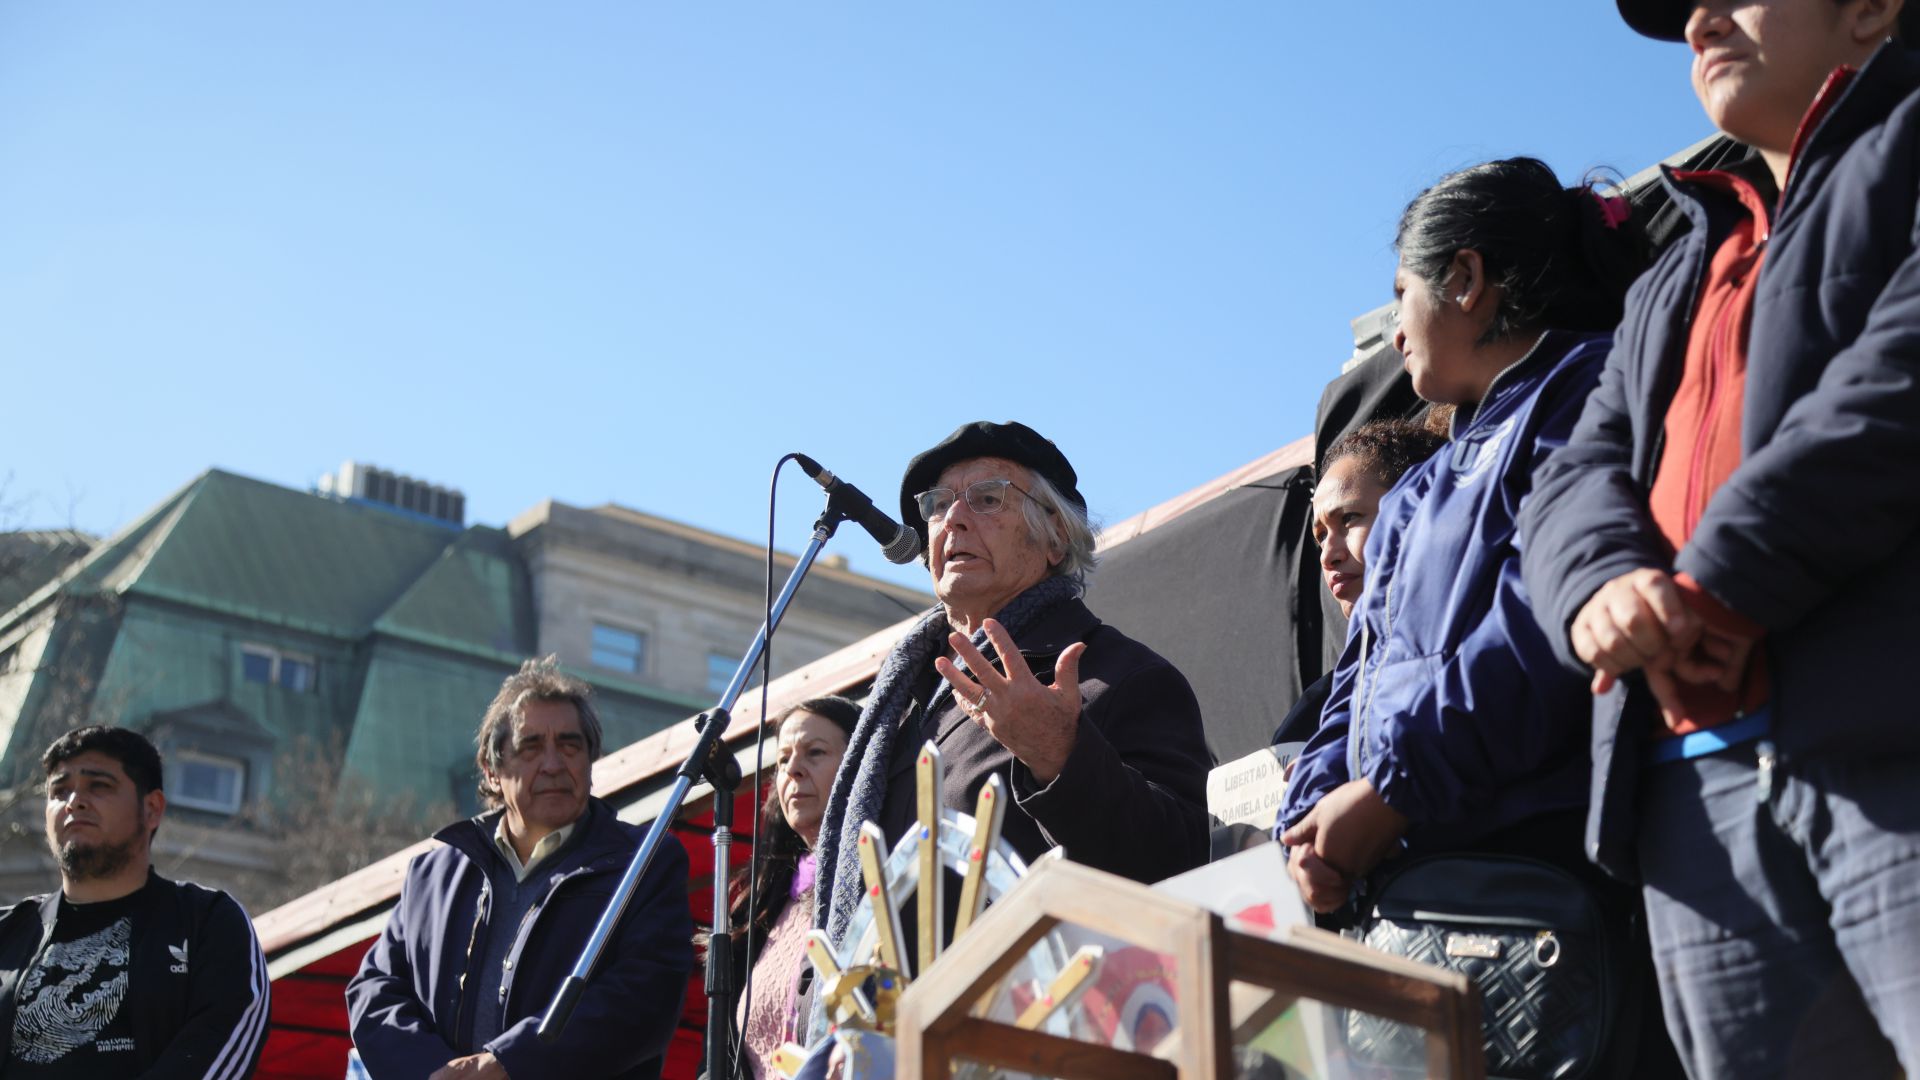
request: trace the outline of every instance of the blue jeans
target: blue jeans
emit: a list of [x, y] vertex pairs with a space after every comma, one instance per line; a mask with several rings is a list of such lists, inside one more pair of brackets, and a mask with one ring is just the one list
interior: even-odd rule
[[1638, 846], [1649, 930], [1668, 1029], [1692, 1077], [1892, 1077], [1903, 1062], [1908, 1075], [1920, 1076], [1920, 758], [1859, 756], [1776, 762], [1764, 791], [1756, 746], [1750, 743], [1707, 756], [1643, 768]]

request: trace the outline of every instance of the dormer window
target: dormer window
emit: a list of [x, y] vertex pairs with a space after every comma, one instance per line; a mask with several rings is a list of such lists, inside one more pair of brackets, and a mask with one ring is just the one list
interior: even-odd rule
[[278, 686], [296, 693], [310, 693], [315, 689], [317, 666], [313, 656], [287, 652], [264, 645], [247, 644], [241, 646], [241, 674], [245, 681]]
[[192, 750], [174, 752], [167, 759], [166, 791], [170, 804], [226, 815], [238, 812], [244, 800], [247, 765], [244, 760]]

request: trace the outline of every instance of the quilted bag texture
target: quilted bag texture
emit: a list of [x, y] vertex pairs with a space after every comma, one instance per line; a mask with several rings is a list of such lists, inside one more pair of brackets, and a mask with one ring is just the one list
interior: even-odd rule
[[[1490, 1076], [1529, 1080], [1587, 1077], [1604, 1049], [1619, 1007], [1618, 958], [1588, 886], [1558, 867], [1530, 859], [1489, 855], [1441, 855], [1415, 860], [1382, 881], [1352, 935], [1379, 950], [1464, 974], [1480, 992], [1486, 1065]], [[1350, 1053], [1361, 1062], [1409, 1066], [1424, 1061], [1424, 1032], [1359, 1012], [1349, 1012], [1346, 1028]]]

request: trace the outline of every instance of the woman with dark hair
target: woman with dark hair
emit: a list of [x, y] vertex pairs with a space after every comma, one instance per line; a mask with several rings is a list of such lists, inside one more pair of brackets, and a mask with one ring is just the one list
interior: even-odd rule
[[[1313, 497], [1310, 525], [1312, 537], [1319, 550], [1323, 584], [1348, 618], [1364, 586], [1365, 542], [1377, 516], [1380, 500], [1408, 470], [1433, 454], [1446, 440], [1443, 430], [1422, 422], [1395, 419], [1371, 421], [1351, 430], [1334, 442], [1322, 463]], [[1277, 729], [1272, 741], [1276, 745], [1306, 741], [1318, 727], [1320, 716], [1330, 694], [1333, 675], [1330, 671], [1304, 689]]]
[[[1516, 519], [1537, 467], [1566, 437], [1598, 379], [1628, 286], [1643, 262], [1643, 247], [1621, 200], [1603, 198], [1587, 186], [1565, 187], [1544, 163], [1515, 157], [1451, 173], [1412, 201], [1398, 224], [1396, 342], [1419, 397], [1454, 406], [1450, 447], [1409, 471], [1382, 500], [1367, 548], [1366, 590], [1358, 597], [1323, 716], [1291, 779], [1278, 825], [1295, 882], [1307, 904], [1323, 914], [1342, 908], [1360, 891], [1370, 902], [1412, 856], [1470, 853], [1521, 855], [1559, 868], [1588, 887], [1624, 942], [1632, 925], [1634, 903], [1587, 864], [1580, 839], [1587, 792], [1589, 701], [1584, 678], [1561, 666], [1537, 621], [1520, 578]], [[1630, 1052], [1635, 1015], [1619, 1028], [1588, 1015], [1566, 1019], [1553, 1037], [1578, 1029], [1590, 1047]], [[1489, 1040], [1489, 1069], [1506, 1064]]]
[[844, 697], [826, 696], [805, 700], [781, 713], [774, 724], [778, 748], [773, 777], [760, 816], [761, 834], [754, 845], [755, 885], [750, 896], [748, 870], [734, 873], [732, 908], [736, 955], [742, 958], [741, 972], [751, 971], [736, 1011], [744, 1060], [756, 1080], [768, 1075], [768, 1059], [783, 1043], [804, 1038], [807, 998], [800, 981], [807, 968], [804, 939], [811, 924], [815, 850], [826, 800], [859, 716], [859, 706]]

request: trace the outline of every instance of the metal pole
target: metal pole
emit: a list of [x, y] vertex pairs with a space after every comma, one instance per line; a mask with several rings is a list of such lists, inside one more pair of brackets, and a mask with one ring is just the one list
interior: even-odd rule
[[542, 1019], [537, 1037], [551, 1044], [563, 1030], [633, 894], [696, 779], [705, 777], [714, 785], [715, 827], [714, 910], [710, 931], [707, 982], [709, 1001], [708, 1036], [708, 1078], [724, 1080], [731, 1067], [731, 1021], [733, 1002], [730, 926], [726, 900], [727, 857], [731, 836], [733, 789], [741, 777], [733, 756], [717, 749], [734, 705], [764, 653], [771, 629], [776, 628], [816, 557], [845, 516], [831, 498], [815, 524], [812, 538], [775, 602], [768, 623], [763, 624], [714, 709], [706, 711], [696, 720], [697, 742], [678, 772], [667, 802], [636, 851], [575, 964]]

